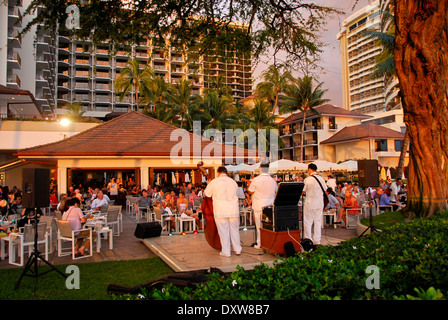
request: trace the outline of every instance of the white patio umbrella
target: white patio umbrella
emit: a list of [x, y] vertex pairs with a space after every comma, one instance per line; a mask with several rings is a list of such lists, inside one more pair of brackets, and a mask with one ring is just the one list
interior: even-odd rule
[[355, 160], [350, 160], [343, 162], [338, 165], [344, 169], [342, 170], [353, 171], [357, 171], [358, 169], [358, 162]]
[[235, 165], [228, 165], [224, 167], [226, 168], [228, 172], [236, 172], [237, 170], [237, 166]]
[[311, 162], [314, 163], [317, 167], [317, 171], [324, 171], [339, 170], [343, 170], [343, 166], [342, 168], [339, 164], [325, 161], [319, 160], [318, 160]]
[[274, 173], [281, 170], [307, 170], [307, 165], [303, 163], [293, 161], [285, 159], [280, 159], [280, 160], [270, 163], [269, 167], [269, 171], [270, 173]]

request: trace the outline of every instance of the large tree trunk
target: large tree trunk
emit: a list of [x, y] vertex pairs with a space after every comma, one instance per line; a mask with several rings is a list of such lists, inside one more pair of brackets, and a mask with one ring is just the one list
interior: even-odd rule
[[409, 144], [410, 140], [408, 132], [408, 131], [406, 128], [405, 135], [401, 149], [400, 157], [399, 160], [396, 173], [396, 178], [401, 178], [403, 174], [405, 160], [408, 152]]
[[395, 2], [396, 35], [394, 56], [397, 74], [400, 84], [405, 121], [410, 139], [410, 144], [407, 213], [419, 216], [429, 216], [442, 209], [447, 209], [448, 187], [448, 111], [447, 107], [448, 61], [448, 23], [447, 18], [448, 0], [401, 0]]

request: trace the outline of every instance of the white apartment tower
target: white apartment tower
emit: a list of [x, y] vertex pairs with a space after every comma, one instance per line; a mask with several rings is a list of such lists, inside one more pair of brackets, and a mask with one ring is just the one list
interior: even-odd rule
[[235, 54], [225, 58], [217, 54], [209, 54], [192, 61], [186, 53], [173, 43], [169, 43], [169, 39], [165, 39], [168, 45], [164, 49], [154, 46], [151, 41], [132, 47], [132, 53], [118, 47], [115, 55], [109, 55], [109, 44], [105, 43], [97, 46], [88, 41], [73, 40], [61, 31], [57, 34], [51, 34], [47, 31], [40, 31], [36, 35], [36, 26], [20, 40], [15, 38], [23, 27], [32, 17], [27, 17], [20, 25], [18, 21], [30, 3], [30, 0], [8, 0], [0, 5], [0, 84], [19, 89], [29, 90], [40, 104], [42, 113], [55, 116], [65, 112], [63, 107], [70, 103], [81, 102], [86, 112], [84, 115], [102, 118], [108, 113], [135, 110], [135, 93], [131, 93], [121, 101], [114, 89], [114, 81], [122, 69], [127, 66], [130, 57], [135, 57], [140, 60], [142, 67], [149, 63], [156, 74], [163, 76], [166, 82], [174, 84], [182, 79], [191, 79], [194, 86], [193, 94], [201, 94], [219, 75], [225, 79], [225, 84], [232, 88], [232, 95], [237, 100], [247, 97], [252, 93], [252, 56], [242, 56]]
[[358, 112], [372, 116], [373, 118], [364, 122], [373, 122], [404, 133], [403, 112], [400, 104], [396, 103], [397, 92], [395, 92], [397, 81], [382, 78], [373, 78], [372, 75], [376, 63], [376, 59], [382, 50], [381, 46], [376, 45], [374, 39], [364, 34], [364, 31], [371, 30], [386, 32], [382, 28], [380, 7], [379, 0], [377, 0], [364, 7], [343, 21], [343, 25], [337, 36], [340, 43], [342, 75], [343, 107], [348, 110]]
[[[33, 94], [38, 103], [43, 114], [51, 115], [55, 108], [55, 84], [57, 51], [55, 38], [42, 30], [38, 31], [38, 27], [34, 26], [22, 39], [18, 39], [19, 32], [31, 19], [31, 17], [25, 17], [21, 23], [20, 19], [23, 13], [31, 2], [30, 0], [7, 0], [0, 4], [0, 84], [12, 88], [28, 90]], [[6, 115], [2, 113], [2, 118]]]

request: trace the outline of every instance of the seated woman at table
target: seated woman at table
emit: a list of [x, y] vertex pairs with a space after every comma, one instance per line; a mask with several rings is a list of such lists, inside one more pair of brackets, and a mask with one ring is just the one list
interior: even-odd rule
[[354, 214], [358, 212], [357, 210], [352, 210], [349, 208], [358, 208], [359, 206], [357, 202], [355, 195], [354, 197], [351, 190], [346, 190], [345, 195], [345, 197], [343, 205], [344, 206], [339, 209], [339, 217], [338, 221], [335, 222], [335, 224], [341, 224], [341, 218], [344, 222], [344, 224], [343, 228], [347, 228], [347, 225], [346, 214]]
[[179, 212], [180, 213], [184, 213], [190, 217], [193, 217], [196, 221], [196, 225], [198, 226], [199, 230], [202, 230], [202, 225], [199, 218], [198, 214], [191, 209], [189, 205], [189, 201], [185, 198], [185, 194], [184, 190], [179, 192], [179, 197], [177, 200], [177, 208]]
[[[75, 197], [68, 200], [69, 209], [62, 215], [62, 220], [66, 220], [70, 222], [72, 230], [76, 231], [75, 234], [76, 241], [75, 248], [75, 254], [77, 257], [85, 255], [85, 251], [90, 249], [90, 241], [87, 241], [85, 233], [81, 230], [83, 225], [91, 215], [89, 212], [85, 217], [79, 207], [80, 203], [79, 199]], [[97, 233], [93, 231], [92, 234], [92, 242], [96, 239]]]
[[[162, 219], [165, 221], [170, 221], [171, 223], [171, 229], [174, 229], [175, 231], [175, 216], [172, 210], [172, 205], [171, 203], [167, 203], [165, 208], [164, 209]], [[169, 231], [171, 230], [166, 230]]]
[[327, 197], [328, 195], [329, 202], [326, 208], [328, 210], [336, 209], [336, 211], [339, 207], [339, 202], [336, 198], [335, 194], [332, 188], [330, 186], [326, 191]]

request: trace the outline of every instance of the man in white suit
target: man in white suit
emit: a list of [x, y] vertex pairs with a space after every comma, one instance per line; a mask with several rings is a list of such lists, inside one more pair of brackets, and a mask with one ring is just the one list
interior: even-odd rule
[[[321, 244], [321, 232], [324, 206], [323, 197], [324, 192], [322, 189], [326, 190], [326, 184], [324, 179], [317, 174], [317, 166], [312, 163], [308, 165], [308, 172], [309, 176], [303, 181], [305, 185], [303, 191], [305, 195], [304, 210], [303, 216], [304, 222], [304, 238], [312, 239], [315, 245]], [[312, 227], [314, 224], [314, 235], [312, 238]]]
[[258, 176], [253, 179], [248, 189], [249, 194], [252, 194], [252, 207], [254, 211], [254, 215], [256, 228], [257, 242], [254, 247], [258, 249], [261, 247], [261, 240], [260, 233], [261, 223], [262, 209], [263, 207], [272, 205], [275, 199], [275, 196], [278, 189], [277, 182], [270, 176], [268, 172], [269, 168], [269, 164], [261, 164], [260, 168], [261, 172]]
[[234, 180], [227, 176], [227, 171], [225, 167], [219, 167], [217, 171], [218, 177], [209, 182], [204, 192], [205, 196], [213, 198], [213, 213], [222, 247], [220, 255], [226, 257], [231, 257], [231, 246], [233, 249], [237, 255], [241, 255], [242, 248], [240, 243], [239, 224], [239, 213], [238, 198], [237, 194], [238, 186]]

